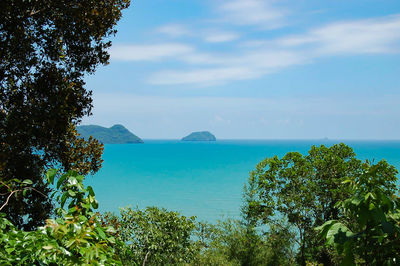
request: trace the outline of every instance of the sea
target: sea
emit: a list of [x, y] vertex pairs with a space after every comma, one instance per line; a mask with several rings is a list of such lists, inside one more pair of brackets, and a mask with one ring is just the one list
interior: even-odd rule
[[121, 207], [142, 208], [149, 206], [155, 206], [165, 208], [171, 211], [176, 211], [185, 216], [196, 216], [198, 221], [205, 221], [213, 223], [220, 219], [233, 218], [239, 218], [242, 204], [243, 188], [248, 179], [250, 173], [261, 160], [276, 155], [280, 157], [291, 151], [297, 151], [305, 155], [312, 145], [323, 145], [330, 146], [334, 144], [343, 142], [353, 148], [359, 159], [368, 160], [376, 162], [384, 159], [400, 170], [400, 141], [308, 140], [220, 140], [213, 142], [185, 142], [177, 140], [144, 140], [145, 144], [106, 144], [103, 155], [103, 166], [99, 172], [87, 178], [85, 182], [93, 187], [100, 205], [99, 211], [104, 212], [109, 211], [118, 214]]

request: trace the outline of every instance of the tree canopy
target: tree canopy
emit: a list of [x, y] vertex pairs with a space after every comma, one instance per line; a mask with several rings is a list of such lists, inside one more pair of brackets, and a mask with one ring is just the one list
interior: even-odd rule
[[[363, 173], [369, 169], [369, 165], [356, 158], [354, 151], [349, 147], [343, 144], [337, 144], [330, 147], [322, 146], [318, 147], [313, 146], [306, 156], [296, 152], [289, 152], [283, 158], [274, 157], [263, 160], [250, 175], [247, 193], [252, 195], [252, 199], [248, 203], [246, 210], [249, 216], [262, 220], [267, 225], [279, 225], [283, 217], [297, 230], [296, 238], [299, 249], [299, 262], [304, 265], [308, 259], [317, 261], [326, 264], [332, 264], [337, 258], [325, 245], [314, 229], [329, 220], [336, 220], [343, 216], [343, 210], [335, 207], [337, 203], [350, 197], [352, 192], [349, 186], [342, 183], [347, 180], [358, 180]], [[393, 194], [396, 189], [396, 179], [397, 170], [386, 162], [382, 160], [380, 169], [376, 174], [381, 177], [379, 185], [384, 193]]]
[[321, 226], [315, 229], [320, 231], [327, 244], [334, 247], [343, 258], [342, 264], [349, 265], [398, 265], [399, 261], [400, 245], [400, 198], [392, 191], [385, 190], [386, 179], [391, 177], [381, 173], [387, 173], [387, 163], [382, 161], [374, 165], [368, 165], [363, 173], [355, 180], [348, 179], [344, 183], [350, 188], [352, 192], [350, 197], [337, 203], [335, 207], [341, 210], [344, 214], [340, 219], [327, 221]]
[[[51, 0], [47, 1], [37, 0], [5, 0], [0, 2], [0, 175], [3, 182], [15, 178], [32, 180], [35, 188], [46, 196], [51, 192], [42, 179], [45, 169], [54, 166], [64, 169], [76, 169], [82, 174], [97, 171], [101, 165], [102, 146], [95, 140], [83, 141], [76, 132], [75, 126], [84, 115], [90, 115], [92, 106], [91, 91], [85, 88], [84, 75], [93, 74], [97, 66], [107, 64], [109, 57], [106, 49], [111, 45], [109, 37], [116, 33], [114, 28], [122, 14], [122, 10], [129, 6], [129, 0]], [[12, 198], [5, 211], [12, 222], [19, 227], [30, 229], [42, 224], [53, 208], [49, 198], [37, 193], [30, 193], [24, 200], [20, 197]], [[2, 199], [4, 200], [4, 191], [0, 191]]]

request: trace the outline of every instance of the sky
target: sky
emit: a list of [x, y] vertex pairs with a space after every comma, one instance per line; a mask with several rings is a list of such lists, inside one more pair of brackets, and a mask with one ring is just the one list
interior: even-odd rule
[[193, 131], [209, 130], [219, 139], [376, 139], [391, 140], [400, 138], [400, 0], [339, 0], [331, 1], [309, 0], [135, 0], [125, 12], [117, 27], [118, 33], [112, 40], [110, 65], [99, 67], [96, 73], [86, 78], [87, 88], [93, 90], [94, 107], [92, 116], [83, 118], [82, 124], [94, 124], [109, 127], [115, 124], [121, 124], [140, 137], [146, 139], [179, 139]]

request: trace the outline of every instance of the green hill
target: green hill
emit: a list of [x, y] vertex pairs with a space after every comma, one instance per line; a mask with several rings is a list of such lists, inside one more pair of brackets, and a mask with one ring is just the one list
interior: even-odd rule
[[202, 131], [200, 132], [194, 132], [183, 138], [182, 137], [182, 141], [216, 141], [216, 137], [214, 135], [207, 131]]
[[125, 128], [124, 126], [120, 125], [115, 125], [109, 128], [104, 127], [96, 125], [83, 125], [77, 127], [78, 133], [82, 135], [84, 138], [88, 138], [92, 136], [97, 139], [101, 142], [105, 144], [116, 144], [137, 143], [143, 143], [143, 140], [138, 137]]

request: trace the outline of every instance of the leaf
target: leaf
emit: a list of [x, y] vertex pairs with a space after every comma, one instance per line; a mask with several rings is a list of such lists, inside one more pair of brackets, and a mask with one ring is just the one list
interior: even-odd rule
[[43, 249], [49, 250], [55, 248], [51, 245], [46, 245], [48, 246], [43, 246]]
[[95, 199], [92, 203], [93, 208], [96, 209], [98, 208], [98, 201], [96, 200]]
[[357, 206], [359, 206], [364, 199], [365, 198], [360, 195], [355, 195], [357, 196], [353, 196], [351, 199], [351, 203]]
[[33, 183], [31, 180], [27, 179], [21, 182], [24, 184], [30, 185], [34, 184]]
[[90, 186], [88, 186], [87, 189], [89, 191], [89, 195], [91, 196], [95, 196], [95, 194], [92, 187]]
[[57, 169], [49, 169], [46, 174], [47, 181], [51, 184], [53, 184], [54, 180], [55, 177], [58, 171]]
[[57, 183], [57, 189], [59, 189], [62, 184], [67, 177], [68, 177], [67, 174], [65, 174], [61, 176]]
[[341, 244], [345, 243], [352, 234], [351, 232], [346, 226], [339, 222], [333, 224], [329, 229], [326, 236], [327, 242], [327, 243], [331, 245], [336, 244]]
[[71, 197], [75, 197], [76, 195], [76, 193], [74, 191], [70, 190], [68, 190], [68, 193]]
[[95, 229], [98, 233], [100, 237], [100, 238], [105, 240], [106, 239], [106, 235], [102, 229], [103, 228], [97, 227], [95, 227]]
[[60, 202], [61, 206], [61, 208], [63, 208], [68, 197], [68, 194], [66, 193], [64, 193], [61, 198]]
[[7, 248], [5, 249], [8, 254], [12, 253], [15, 249], [14, 247], [10, 247], [12, 248]]
[[365, 200], [368, 200], [370, 198], [375, 199], [375, 196], [370, 192], [368, 192], [365, 196]]
[[111, 236], [112, 237], [108, 237], [107, 239], [110, 243], [115, 244], [115, 238]]

